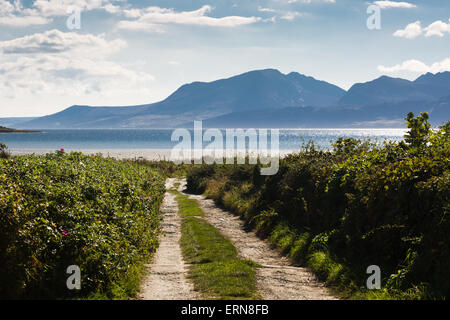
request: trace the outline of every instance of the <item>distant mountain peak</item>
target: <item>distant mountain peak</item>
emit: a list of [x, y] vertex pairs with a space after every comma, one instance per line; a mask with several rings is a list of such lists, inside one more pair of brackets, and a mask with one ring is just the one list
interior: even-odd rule
[[351, 119], [355, 122], [371, 121], [388, 117], [402, 119], [408, 110], [432, 110], [439, 119], [444, 118], [450, 101], [441, 97], [450, 95], [450, 72], [423, 75], [414, 81], [384, 76], [365, 83], [356, 84], [347, 92], [337, 86], [297, 72], [283, 73], [276, 69], [269, 68], [251, 71], [227, 78], [208, 82], [194, 82], [183, 85], [163, 101], [146, 105], [125, 107], [93, 107], [76, 105], [55, 114], [35, 119], [22, 124], [22, 128], [36, 129], [95, 128], [172, 128], [185, 125], [196, 120], [216, 119], [219, 127], [222, 120], [228, 124], [239, 123], [245, 124], [257, 119], [261, 120], [258, 125], [273, 124], [282, 125], [283, 121], [287, 123], [306, 125], [328, 125], [342, 123]]
[[28, 123], [31, 127], [37, 128], [104, 127], [161, 127], [174, 126], [189, 121], [206, 119], [239, 111], [258, 112], [269, 109], [275, 110], [288, 107], [301, 108], [309, 106], [317, 106], [324, 107], [336, 105], [340, 98], [345, 94], [345, 90], [331, 84], [293, 72], [286, 75], [276, 69], [268, 68], [269, 69], [254, 70], [234, 76], [209, 82], [194, 82], [183, 85], [163, 101], [144, 106], [121, 108], [74, 106], [56, 114], [34, 120]]
[[293, 77], [309, 79], [316, 80], [314, 77], [308, 76], [305, 75], [298, 72], [290, 72], [290, 73], [286, 75], [289, 77]]
[[282, 72], [277, 69], [273, 68], [268, 68], [264, 69], [260, 69], [252, 71], [250, 71], [250, 73], [253, 72], [267, 73], [271, 74], [269, 73], [276, 74], [282, 74]]
[[397, 83], [408, 84], [412, 82], [408, 80], [402, 78], [387, 76], [388, 75], [383, 75], [378, 78], [368, 82], [365, 84], [376, 83], [387, 83], [385, 82], [390, 83], [394, 82]]
[[395, 78], [384, 75], [371, 81], [364, 83], [359, 83], [352, 86], [344, 97], [340, 101], [340, 105], [362, 106], [371, 104], [388, 103], [398, 103], [404, 101], [434, 101], [446, 95], [450, 92], [450, 71], [436, 74], [428, 73], [421, 76], [414, 81], [410, 81], [402, 78]]
[[429, 72], [425, 74], [418, 77], [414, 82], [416, 83], [431, 82], [436, 82], [434, 83], [445, 81], [450, 81], [450, 73], [449, 71], [445, 71], [443, 72], [433, 73]]

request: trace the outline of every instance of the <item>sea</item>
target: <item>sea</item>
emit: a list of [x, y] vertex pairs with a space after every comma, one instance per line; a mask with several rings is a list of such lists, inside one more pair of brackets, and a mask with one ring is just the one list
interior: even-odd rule
[[[182, 140], [171, 139], [175, 130], [163, 129], [74, 129], [72, 130], [42, 130], [38, 133], [0, 133], [0, 141], [6, 144], [11, 151], [22, 151], [57, 150], [85, 151], [100, 152], [104, 150], [139, 151], [150, 150], [170, 150]], [[370, 139], [378, 143], [389, 140], [396, 141], [403, 139], [407, 129], [332, 129], [279, 129], [279, 150], [299, 150], [311, 140], [317, 148], [326, 150], [332, 148], [332, 144], [340, 137], [364, 139]], [[226, 131], [221, 129], [225, 142]], [[194, 140], [194, 134], [190, 130], [191, 139]], [[271, 140], [270, 129], [269, 131], [267, 140]], [[210, 143], [203, 142], [205, 146]]]

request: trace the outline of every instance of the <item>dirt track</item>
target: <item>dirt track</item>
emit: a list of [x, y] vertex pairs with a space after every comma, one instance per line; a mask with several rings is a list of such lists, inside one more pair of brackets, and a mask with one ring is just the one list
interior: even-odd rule
[[[162, 221], [163, 235], [160, 239], [160, 245], [154, 257], [151, 265], [149, 265], [149, 272], [139, 295], [139, 299], [146, 300], [191, 300], [200, 299], [198, 294], [193, 290], [193, 286], [187, 279], [187, 267], [183, 262], [179, 241], [181, 234], [181, 219], [178, 214], [178, 206], [173, 194], [166, 192], [164, 201], [161, 208], [164, 213], [163, 222]], [[166, 188], [169, 189], [173, 187], [174, 179], [168, 179], [166, 183]]]
[[[263, 299], [268, 300], [328, 300], [335, 299], [310, 271], [304, 268], [294, 266], [290, 260], [282, 255], [267, 242], [262, 240], [253, 232], [245, 231], [243, 221], [233, 214], [217, 207], [213, 201], [202, 196], [190, 195], [190, 197], [197, 200], [200, 207], [205, 213], [205, 219], [225, 236], [229, 238], [237, 249], [241, 257], [256, 262], [263, 267], [257, 269], [257, 287]], [[193, 287], [186, 278], [186, 267], [183, 262], [178, 242], [180, 237], [180, 219], [177, 214], [177, 205], [172, 194], [167, 193], [162, 209], [165, 213], [163, 227], [166, 237], [162, 238], [161, 245], [154, 259], [154, 263], [150, 267], [150, 274], [144, 285], [140, 299], [187, 299], [200, 299], [199, 295], [193, 291]], [[166, 187], [171, 188], [175, 182], [180, 182], [178, 190], [182, 192], [185, 186], [185, 180], [168, 179]]]

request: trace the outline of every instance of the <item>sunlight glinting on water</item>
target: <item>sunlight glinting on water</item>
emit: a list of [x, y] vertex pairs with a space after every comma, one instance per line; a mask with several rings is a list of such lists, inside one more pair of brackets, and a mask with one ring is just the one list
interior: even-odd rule
[[[13, 134], [2, 134], [1, 139], [12, 150], [56, 150], [62, 148], [74, 150], [104, 150], [108, 149], [123, 150], [164, 149], [170, 149], [177, 145], [178, 141], [171, 141], [172, 130], [132, 129], [85, 129], [81, 130], [45, 130], [41, 133]], [[333, 142], [340, 137], [367, 139], [371, 139], [380, 143], [386, 140], [398, 141], [402, 139], [407, 130], [403, 129], [279, 129], [279, 150], [298, 150], [309, 141], [313, 141], [316, 147], [324, 149], [330, 148]], [[227, 149], [225, 129], [223, 130], [223, 147]], [[270, 130], [268, 130], [268, 145], [270, 148]], [[211, 141], [203, 141], [204, 146], [208, 145]], [[192, 140], [195, 135], [191, 134]]]

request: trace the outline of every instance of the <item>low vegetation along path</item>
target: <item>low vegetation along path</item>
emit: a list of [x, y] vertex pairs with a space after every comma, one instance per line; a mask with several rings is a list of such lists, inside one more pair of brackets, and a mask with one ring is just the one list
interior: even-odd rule
[[[293, 265], [290, 259], [283, 256], [266, 241], [260, 239], [254, 232], [245, 230], [244, 223], [239, 217], [217, 207], [213, 201], [202, 196], [190, 195], [190, 199], [196, 199], [200, 208], [204, 211], [204, 219], [218, 230], [231, 241], [238, 251], [240, 258], [251, 260], [261, 265], [256, 270], [257, 289], [264, 300], [330, 300], [335, 299], [310, 271], [304, 268]], [[150, 274], [144, 284], [140, 299], [199, 299], [199, 295], [194, 291], [192, 285], [187, 278], [188, 272], [187, 267], [183, 262], [179, 245], [181, 220], [177, 213], [178, 209], [174, 194], [166, 193], [166, 198], [161, 209], [165, 212], [163, 227], [165, 235], [161, 240], [161, 244], [150, 268]], [[185, 180], [168, 179], [166, 187], [170, 189], [176, 184], [178, 191], [182, 192], [185, 187]]]

